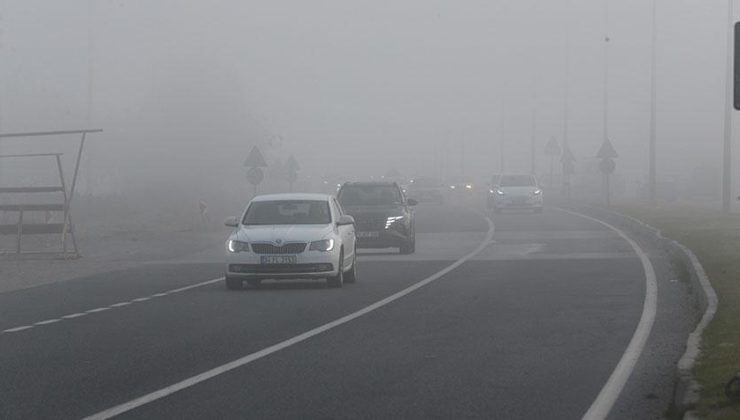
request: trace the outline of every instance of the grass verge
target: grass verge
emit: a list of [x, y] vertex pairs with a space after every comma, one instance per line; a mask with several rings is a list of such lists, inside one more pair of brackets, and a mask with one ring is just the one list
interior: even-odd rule
[[717, 211], [673, 206], [647, 207], [636, 205], [622, 204], [617, 207], [618, 211], [641, 220], [661, 230], [664, 236], [678, 241], [690, 248], [700, 260], [718, 296], [719, 302], [717, 313], [702, 337], [701, 352], [694, 373], [702, 387], [701, 398], [696, 409], [701, 418], [716, 420], [740, 419], [740, 404], [729, 402], [724, 393], [724, 385], [736, 372], [740, 371], [740, 215], [730, 215]]

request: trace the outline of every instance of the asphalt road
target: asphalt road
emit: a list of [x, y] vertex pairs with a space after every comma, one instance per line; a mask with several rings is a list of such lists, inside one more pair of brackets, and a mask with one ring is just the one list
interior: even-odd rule
[[[586, 412], [623, 355], [642, 313], [645, 290], [644, 268], [628, 243], [614, 232], [596, 222], [550, 208], [543, 214], [505, 214], [496, 217], [493, 241], [486, 241], [489, 224], [478, 212], [454, 207], [420, 206], [417, 253], [406, 257], [383, 251], [362, 251], [358, 266], [359, 282], [331, 290], [319, 281], [268, 282], [260, 290], [227, 291], [220, 280], [219, 249], [192, 261], [170, 261], [0, 295], [0, 419], [82, 418], [118, 406], [292, 338], [367, 307], [436, 274], [477, 249], [470, 259], [432, 282], [357, 318], [175, 393], [124, 412], [120, 418], [163, 419], [239, 418], [324, 419], [367, 418], [427, 418], [578, 419]], [[613, 418], [659, 417], [670, 395], [670, 359], [680, 355], [690, 319], [679, 329], [674, 319], [683, 308], [661, 298], [659, 315], [645, 355], [612, 413]], [[647, 250], [655, 260], [661, 289], [673, 286], [669, 264], [655, 250]], [[682, 299], [680, 292], [667, 292], [676, 301]]]

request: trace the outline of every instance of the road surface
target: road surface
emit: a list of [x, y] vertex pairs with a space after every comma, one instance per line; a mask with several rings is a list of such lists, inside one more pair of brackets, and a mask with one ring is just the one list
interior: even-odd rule
[[[291, 419], [416, 418], [580, 419], [589, 408], [625, 353], [643, 312], [646, 286], [645, 270], [632, 246], [614, 231], [597, 222], [552, 208], [541, 214], [496, 214], [492, 226], [480, 212], [451, 206], [419, 206], [417, 254], [406, 256], [384, 251], [361, 251], [358, 283], [330, 290], [321, 281], [266, 282], [262, 288], [228, 292], [223, 285], [219, 248], [191, 260], [161, 262], [0, 295], [0, 419], [82, 418], [97, 414], [136, 419], [269, 418]], [[675, 280], [665, 256], [641, 243], [655, 264], [659, 286], [658, 314], [647, 346], [611, 413], [610, 418], [660, 418], [670, 399], [673, 369], [691, 325], [681, 282]], [[294, 338], [282, 348], [246, 362], [243, 358]], [[326, 325], [353, 313], [353, 319], [334, 326]], [[423, 285], [399, 297], [394, 295], [423, 281]], [[326, 326], [325, 330], [300, 339], [301, 334]], [[200, 381], [197, 376], [207, 371], [214, 377]], [[184, 388], [170, 394], [176, 383]]]

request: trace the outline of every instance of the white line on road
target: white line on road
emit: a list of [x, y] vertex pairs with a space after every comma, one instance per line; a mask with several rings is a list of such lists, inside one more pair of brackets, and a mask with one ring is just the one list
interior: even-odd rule
[[489, 228], [486, 238], [475, 250], [457, 260], [452, 264], [438, 272], [396, 293], [355, 312], [284, 341], [184, 380], [133, 400], [85, 418], [85, 420], [98, 420], [109, 419], [203, 382], [297, 344], [356, 319], [391, 303], [437, 280], [466, 262], [485, 249], [492, 238], [495, 230], [494, 226], [490, 219], [486, 218]]
[[648, 256], [637, 243], [621, 230], [605, 222], [589, 216], [568, 210], [558, 209], [564, 212], [596, 222], [612, 230], [629, 243], [641, 261], [645, 276], [646, 286], [642, 315], [631, 340], [622, 357], [606, 383], [584, 416], [583, 420], [601, 420], [607, 417], [625, 386], [634, 369], [637, 362], [645, 347], [655, 319], [657, 310], [657, 281], [654, 268]]
[[60, 319], [51, 319], [43, 321], [42, 321], [35, 323], [34, 324], [34, 325], [39, 326], [47, 325], [59, 322], [62, 320]]
[[16, 327], [0, 331], [0, 335], [10, 333], [15, 333], [31, 329], [38, 326], [43, 326], [53, 324], [62, 321], [83, 317], [89, 315], [127, 306], [134, 304], [148, 301], [152, 299], [182, 292], [215, 283], [223, 280], [223, 277], [218, 278], [198, 283], [192, 285], [155, 294], [112, 304], [105, 307], [100, 307], [76, 313], [65, 315], [58, 318], [41, 321], [37, 322], [32, 325], [28, 325]]

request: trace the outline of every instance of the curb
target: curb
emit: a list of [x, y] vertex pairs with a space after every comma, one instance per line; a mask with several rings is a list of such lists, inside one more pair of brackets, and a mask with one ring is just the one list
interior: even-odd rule
[[718, 298], [708, 278], [704, 269], [696, 255], [687, 247], [679, 242], [665, 237], [660, 230], [640, 220], [613, 210], [587, 205], [582, 206], [595, 211], [608, 213], [628, 221], [635, 228], [649, 231], [663, 242], [668, 244], [672, 249], [683, 261], [691, 275], [691, 281], [702, 291], [701, 296], [704, 312], [694, 331], [690, 333], [686, 343], [686, 350], [677, 363], [677, 382], [674, 394], [674, 406], [684, 412], [683, 420], [695, 420], [699, 418], [693, 410], [700, 397], [700, 385], [695, 379], [692, 373], [700, 353], [701, 339], [703, 332], [715, 315], [718, 304]]

